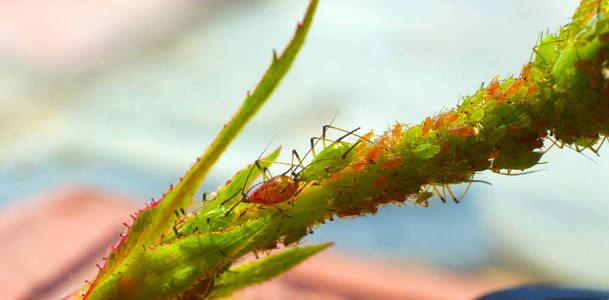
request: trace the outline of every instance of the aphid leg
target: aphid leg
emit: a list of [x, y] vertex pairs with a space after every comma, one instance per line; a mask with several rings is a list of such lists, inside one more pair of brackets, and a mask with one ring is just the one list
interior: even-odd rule
[[[295, 177], [296, 175], [296, 169], [299, 167], [303, 169], [304, 169], [303, 165], [303, 161], [296, 150], [292, 150], [292, 154], [291, 161], [292, 167], [285, 172], [284, 175], [288, 173], [290, 170], [292, 173], [292, 177]], [[294, 168], [294, 159], [295, 157], [298, 162], [298, 163]]]
[[459, 203], [458, 199], [456, 198], [449, 185], [444, 185], [448, 191], [452, 198], [455, 203]]
[[346, 152], [341, 155], [341, 159], [343, 159], [344, 160], [349, 152], [353, 150], [355, 147], [359, 145], [361, 141], [358, 141], [352, 145]]
[[238, 201], [226, 212], [224, 216], [227, 217], [232, 211], [236, 206], [243, 202], [245, 202], [244, 199], [245, 198], [243, 198]]
[[446, 204], [445, 195], [442, 195], [437, 188], [438, 187], [434, 184], [432, 184], [433, 189], [436, 194], [444, 204], [445, 202]]
[[262, 171], [263, 176], [263, 180], [266, 181], [273, 177], [271, 173], [270, 172], [267, 167], [263, 167], [259, 164], [260, 160], [256, 160], [255, 163], [256, 167], [260, 170]]
[[346, 133], [346, 134], [341, 137], [337, 140], [339, 142], [344, 138], [350, 135], [356, 136], [357, 137], [362, 140], [364, 140], [370, 143], [371, 144], [373, 144], [373, 142], [366, 138], [360, 135], [354, 133], [358, 130], [362, 128], [360, 127], [359, 127], [351, 131], [349, 131], [330, 125], [324, 125], [323, 128], [323, 132], [322, 137], [326, 138], [325, 137], [326, 132], [328, 128], [332, 128], [332, 129]]
[[468, 184], [465, 190], [462, 194], [458, 200], [456, 200], [456, 203], [460, 203], [468, 191], [473, 181], [474, 176], [472, 175]]
[[592, 150], [595, 152], [598, 156], [598, 152], [603, 144], [607, 138], [607, 136], [605, 136], [601, 141], [601, 142], [597, 148]]

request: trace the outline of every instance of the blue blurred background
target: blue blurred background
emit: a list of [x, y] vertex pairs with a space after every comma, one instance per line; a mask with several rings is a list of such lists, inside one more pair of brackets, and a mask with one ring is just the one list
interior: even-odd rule
[[[271, 49], [281, 49], [287, 44], [298, 20], [302, 17], [308, 2], [292, 0], [238, 1], [138, 1], [128, 4], [114, 0], [100, 3], [94, 14], [77, 5], [72, 11], [28, 12], [13, 13], [19, 4], [0, 4], [0, 137], [0, 205], [58, 185], [74, 182], [127, 192], [144, 199], [157, 198], [184, 174], [238, 108], [248, 89], [253, 89], [271, 61]], [[281, 86], [217, 164], [201, 190], [213, 191], [240, 168], [254, 160], [274, 136], [272, 146], [284, 146], [280, 160], [289, 161], [289, 149], [307, 150], [309, 137], [320, 135], [321, 126], [329, 122], [337, 109], [336, 126], [381, 132], [397, 121], [413, 125], [438, 111], [454, 107], [462, 96], [468, 95], [497, 75], [518, 74], [543, 30], [555, 31], [568, 22], [579, 1], [358, 1], [334, 0], [321, 2], [305, 46]], [[551, 150], [543, 159], [550, 162], [537, 168], [545, 170], [524, 176], [502, 176], [486, 172], [476, 177], [493, 183], [493, 187], [475, 183], [461, 205], [443, 204], [436, 198], [430, 208], [385, 207], [377, 215], [334, 222], [319, 228], [307, 241], [335, 241], [338, 249], [368, 256], [397, 259], [464, 271], [497, 270], [522, 274], [536, 281], [559, 281], [584, 285], [609, 287], [609, 241], [608, 160], [606, 147], [599, 158], [588, 152], [584, 155], [568, 150]]]

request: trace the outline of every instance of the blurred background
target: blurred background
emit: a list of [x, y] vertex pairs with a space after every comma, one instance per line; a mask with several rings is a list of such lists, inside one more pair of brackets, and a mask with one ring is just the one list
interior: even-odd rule
[[[123, 209], [111, 224], [119, 224], [150, 198], [159, 198], [200, 156], [269, 66], [273, 49], [283, 50], [307, 6], [306, 0], [225, 1], [116, 0], [88, 1], [63, 0], [48, 2], [0, 1], [0, 185], [0, 254], [0, 286], [5, 291], [21, 268], [6, 253], [40, 253], [42, 244], [10, 244], [21, 235], [27, 235], [28, 223], [44, 219], [20, 218], [49, 202], [78, 191], [77, 201], [88, 198], [130, 199], [112, 204]], [[331, 1], [321, 1], [306, 43], [293, 66], [277, 91], [219, 161], [201, 189], [212, 192], [241, 168], [256, 159], [273, 137], [272, 147], [283, 145], [281, 160], [288, 161], [291, 148], [306, 153], [310, 136], [318, 136], [338, 109], [335, 125], [342, 128], [384, 131], [397, 121], [413, 125], [438, 111], [454, 107], [462, 96], [468, 95], [497, 75], [519, 74], [543, 30], [553, 32], [567, 22], [577, 6], [577, 0], [477, 1]], [[576, 285], [609, 288], [609, 238], [609, 203], [605, 184], [609, 178], [609, 153], [606, 147], [598, 153], [552, 150], [544, 156], [543, 171], [523, 176], [504, 176], [484, 172], [477, 177], [494, 185], [474, 184], [461, 204], [442, 204], [436, 197], [431, 208], [385, 207], [377, 215], [327, 224], [305, 239], [307, 243], [336, 241], [332, 251], [361, 260], [420, 266], [453, 274], [473, 274], [483, 279], [496, 278], [502, 282], [558, 282]], [[85, 280], [71, 274], [46, 278], [41, 289], [47, 293], [67, 277]], [[17, 297], [37, 297], [27, 284]], [[93, 237], [100, 228], [86, 231]], [[48, 246], [62, 247], [50, 241]]]

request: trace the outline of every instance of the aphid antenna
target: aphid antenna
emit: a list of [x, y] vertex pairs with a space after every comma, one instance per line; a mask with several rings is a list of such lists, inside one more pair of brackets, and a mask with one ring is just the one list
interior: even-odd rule
[[507, 172], [502, 172], [499, 170], [493, 170], [491, 171], [497, 174], [509, 176], [520, 176], [534, 173], [544, 171], [548, 171], [548, 169], [533, 170], [529, 171], [525, 171], [517, 173], [511, 173], [511, 169], [508, 169]]

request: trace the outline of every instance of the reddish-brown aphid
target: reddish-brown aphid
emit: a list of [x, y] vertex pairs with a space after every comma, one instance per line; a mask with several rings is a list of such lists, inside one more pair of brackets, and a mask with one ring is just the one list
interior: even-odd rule
[[493, 80], [490, 84], [487, 90], [487, 97], [492, 97], [496, 94], [498, 93], [500, 86], [499, 82], [497, 80]]
[[470, 125], [462, 124], [463, 125], [459, 125], [449, 128], [448, 130], [448, 134], [452, 135], [461, 136], [465, 136], [465, 137], [474, 135], [475, 133], [475, 129], [474, 127]]
[[598, 36], [599, 41], [606, 43], [609, 43], [609, 33], [605, 33]]
[[291, 198], [298, 190], [299, 184], [292, 177], [285, 175], [278, 175], [264, 182], [242, 201], [253, 203], [267, 205], [285, 202]]
[[383, 167], [381, 168], [388, 170], [393, 169], [398, 167], [402, 164], [403, 160], [402, 158], [398, 157], [391, 157], [384, 161], [381, 166]]
[[433, 123], [433, 120], [431, 118], [427, 117], [423, 124], [422, 131], [422, 136], [425, 136], [429, 131], [432, 127]]

